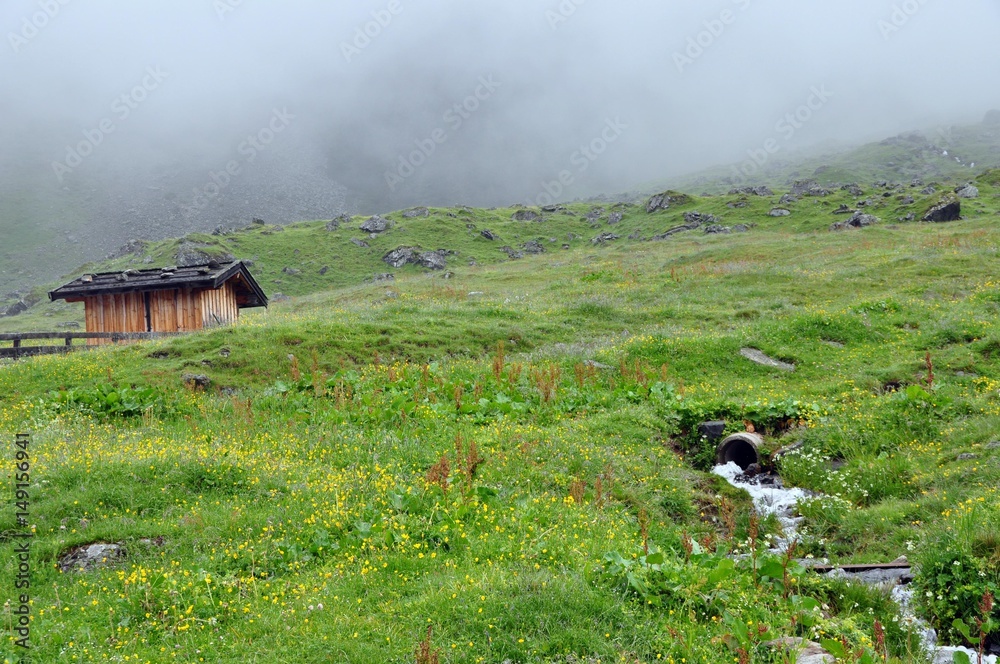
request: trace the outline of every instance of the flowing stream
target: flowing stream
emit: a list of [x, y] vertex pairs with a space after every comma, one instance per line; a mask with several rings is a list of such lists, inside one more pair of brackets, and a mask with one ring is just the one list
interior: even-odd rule
[[[772, 541], [771, 552], [780, 554], [786, 552], [790, 543], [796, 539], [798, 529], [804, 519], [796, 515], [796, 506], [800, 500], [819, 495], [799, 488], [785, 488], [779, 476], [764, 474], [748, 477], [742, 468], [733, 462], [714, 467], [713, 473], [724, 478], [733, 486], [749, 493], [757, 512], [763, 517], [774, 515], [780, 523], [784, 535]], [[953, 653], [960, 651], [966, 653], [972, 663], [977, 664], [977, 653], [969, 649], [944, 646], [938, 646], [936, 632], [928, 623], [916, 616], [913, 607], [913, 589], [908, 583], [910, 576], [909, 570], [875, 570], [857, 573], [849, 573], [842, 570], [834, 570], [831, 575], [885, 588], [900, 607], [903, 621], [917, 631], [926, 650], [932, 653], [932, 664], [953, 664]], [[985, 655], [982, 660], [983, 664], [1000, 664], [996, 655]]]

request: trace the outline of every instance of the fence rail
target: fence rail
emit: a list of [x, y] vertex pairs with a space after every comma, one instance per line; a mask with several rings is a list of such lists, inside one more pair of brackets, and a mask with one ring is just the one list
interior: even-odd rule
[[[176, 336], [176, 333], [162, 333], [158, 332], [142, 333], [115, 333], [65, 332], [26, 332], [24, 333], [0, 333], [0, 343], [12, 342], [12, 347], [0, 347], [0, 359], [17, 359], [39, 355], [65, 353], [75, 350], [91, 349], [98, 346], [89, 344], [79, 345], [73, 345], [73, 340], [98, 340], [116, 343], [157, 339]], [[41, 341], [44, 340], [63, 340], [63, 346], [23, 345], [25, 341]]]

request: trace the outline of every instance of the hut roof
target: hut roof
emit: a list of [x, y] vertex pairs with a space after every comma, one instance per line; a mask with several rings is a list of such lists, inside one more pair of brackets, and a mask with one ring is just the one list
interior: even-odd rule
[[50, 300], [74, 300], [101, 295], [166, 290], [181, 288], [202, 289], [217, 289], [230, 280], [236, 280], [237, 303], [240, 308], [267, 306], [268, 298], [242, 261], [223, 264], [214, 261], [204, 265], [137, 270], [132, 269], [123, 271], [92, 274], [87, 274], [49, 293]]

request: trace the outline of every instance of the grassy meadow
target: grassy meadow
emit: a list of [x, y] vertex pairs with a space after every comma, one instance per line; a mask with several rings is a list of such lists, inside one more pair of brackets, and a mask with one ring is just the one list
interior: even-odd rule
[[[790, 635], [821, 641], [844, 662], [925, 662], [919, 642], [886, 594], [808, 573], [799, 559], [824, 557], [836, 562], [888, 562], [904, 554], [917, 565], [918, 611], [954, 644], [961, 641], [954, 619], [975, 627], [983, 594], [1000, 591], [1000, 438], [1000, 277], [1000, 182], [993, 171], [979, 177], [980, 199], [963, 202], [963, 221], [941, 224], [897, 221], [911, 211], [919, 217], [942, 196], [863, 187], [881, 224], [858, 230], [830, 232], [835, 207], [858, 200], [846, 192], [789, 203], [790, 217], [768, 217], [780, 197], [700, 196], [650, 215], [639, 205], [573, 204], [536, 222], [511, 221], [514, 210], [434, 209], [426, 219], [387, 215], [396, 226], [376, 238], [317, 222], [187, 239], [251, 260], [263, 286], [295, 297], [244, 316], [239, 325], [157, 342], [0, 364], [0, 427], [7, 469], [14, 468], [14, 434], [31, 432], [32, 652], [38, 662], [511, 662], [792, 662], [794, 657], [763, 644]], [[818, 492], [799, 508], [805, 521], [792, 557], [766, 553], [779, 524], [753, 517], [748, 497], [710, 473], [714, 450], [697, 435], [699, 422], [724, 418], [729, 433], [751, 429], [766, 435], [766, 454], [801, 443], [778, 463], [785, 482]], [[400, 245], [453, 250], [447, 273], [385, 267], [380, 256]], [[122, 542], [128, 556], [89, 573], [59, 570], [63, 553], [93, 542]], [[17, 568], [13, 490], [8, 482], [0, 522], [0, 576], [9, 594]], [[46, 329], [83, 315], [71, 305], [47, 304], [2, 322], [5, 330]], [[725, 225], [752, 224], [746, 233], [705, 234], [700, 228], [651, 242], [694, 211], [717, 215]], [[107, 265], [168, 264], [178, 244], [167, 241]], [[758, 366], [740, 356], [746, 347], [795, 365], [794, 372]], [[497, 248], [535, 240], [547, 251], [513, 260]], [[0, 660], [18, 661], [10, 632], [0, 644]], [[182, 382], [192, 372], [211, 378], [204, 391]], [[616, 233], [618, 240], [591, 242], [601, 233]]]

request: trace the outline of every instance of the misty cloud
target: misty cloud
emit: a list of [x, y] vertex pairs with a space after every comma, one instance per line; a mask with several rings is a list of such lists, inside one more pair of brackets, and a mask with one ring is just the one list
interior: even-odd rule
[[[744, 0], [684, 2], [569, 0], [380, 0], [346, 3], [308, 0], [274, 3], [228, 0], [113, 2], [109, 0], [10, 0], [0, 7], [0, 65], [6, 94], [0, 99], [3, 193], [21, 202], [0, 207], [0, 223], [5, 231], [31, 215], [58, 214], [104, 244], [124, 244], [132, 233], [153, 236], [246, 221], [253, 215], [280, 222], [349, 212], [383, 212], [411, 205], [496, 205], [535, 200], [557, 181], [565, 197], [622, 191], [719, 163], [742, 162], [773, 140], [789, 150], [827, 142], [854, 143], [941, 123], [976, 122], [1000, 100], [986, 68], [994, 56], [1000, 4], [990, 0], [848, 0], [838, 3]], [[239, 148], [267, 127], [276, 108], [295, 116], [251, 162]], [[572, 164], [611, 120], [629, 126], [584, 170]], [[778, 125], [806, 103], [815, 88], [829, 91], [829, 100], [789, 136]], [[483, 79], [499, 83], [480, 100]]]

